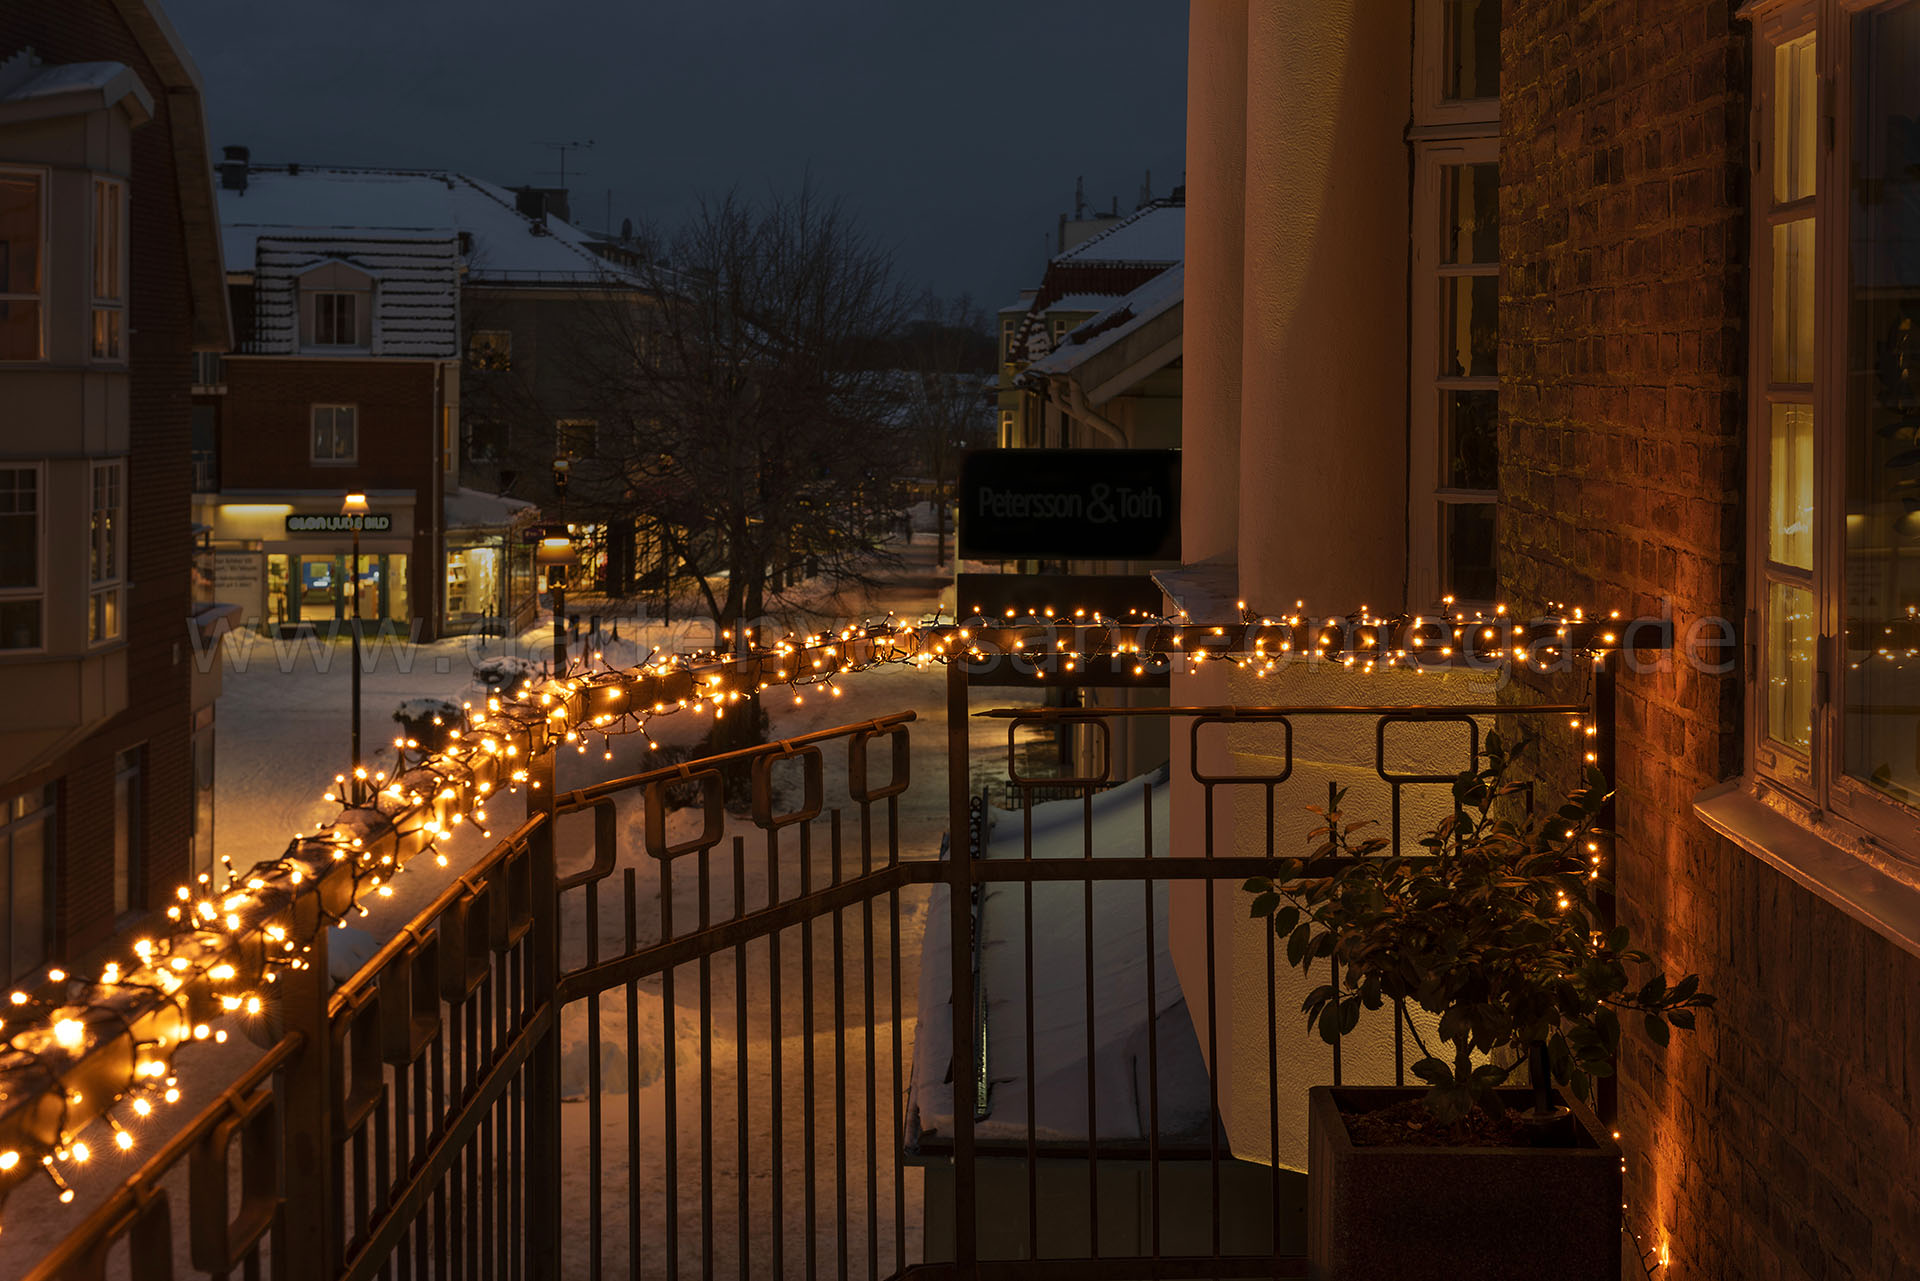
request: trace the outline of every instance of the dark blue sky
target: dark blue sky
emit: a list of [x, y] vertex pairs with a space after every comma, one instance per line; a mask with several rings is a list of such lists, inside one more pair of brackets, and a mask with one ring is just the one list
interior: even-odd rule
[[256, 0], [162, 0], [206, 79], [212, 144], [247, 143], [256, 161], [458, 168], [504, 184], [551, 183], [557, 155], [536, 143], [593, 138], [597, 146], [567, 158], [576, 223], [599, 227], [611, 188], [613, 218], [671, 225], [697, 192], [791, 190], [808, 172], [820, 191], [841, 196], [894, 255], [903, 281], [996, 308], [1036, 281], [1059, 213], [1071, 206], [1076, 176], [1084, 175], [1090, 205], [1132, 207], [1147, 168], [1158, 196], [1180, 181], [1184, 164], [1186, 0], [556, 0], [334, 0], [299, 6]]

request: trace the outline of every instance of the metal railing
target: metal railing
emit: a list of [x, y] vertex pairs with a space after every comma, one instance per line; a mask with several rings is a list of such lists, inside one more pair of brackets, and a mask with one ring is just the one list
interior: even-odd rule
[[[1021, 807], [1018, 840], [985, 832], [942, 857], [934, 831], [966, 832], [971, 814], [966, 665], [948, 667], [945, 798], [915, 809], [911, 711], [559, 792], [551, 743], [529, 762], [527, 821], [451, 884], [338, 990], [326, 992], [325, 929], [309, 967], [283, 981], [277, 1037], [264, 1058], [154, 1156], [30, 1274], [33, 1281], [102, 1277], [124, 1250], [134, 1277], [172, 1277], [176, 1253], [197, 1274], [317, 1278], [819, 1276], [1043, 1276], [1303, 1276], [1300, 1178], [1284, 1168], [1283, 1098], [1323, 1081], [1287, 1078], [1284, 1068], [1307, 1035], [1284, 1001], [1272, 932], [1249, 953], [1221, 909], [1242, 879], [1268, 871], [1282, 816], [1325, 798], [1326, 777], [1297, 753], [1296, 730], [1310, 722], [1372, 723], [1372, 761], [1346, 759], [1384, 787], [1396, 850], [1417, 790], [1442, 785], [1479, 756], [1482, 728], [1495, 717], [1584, 717], [1601, 761], [1610, 760], [1611, 696], [1604, 669], [1578, 705], [1011, 709], [1015, 726], [1148, 715], [1184, 722], [1170, 782], [1089, 776], [1024, 781], [1077, 794]], [[1266, 969], [1264, 1083], [1223, 1118], [1221, 1020], [1228, 945]], [[1401, 734], [1448, 727], [1464, 751], [1451, 766], [1394, 767]], [[1253, 773], [1216, 771], [1221, 736], [1252, 735]], [[1215, 849], [1216, 819], [1233, 805], [1254, 848]], [[753, 806], [744, 829], [726, 813], [727, 778], [744, 770]], [[1177, 791], [1198, 825], [1171, 847], [1164, 808]], [[591, 858], [573, 858], [559, 834], [589, 821]], [[1391, 1076], [1404, 1083], [1406, 1054], [1395, 1018]], [[1338, 1085], [1351, 1067], [1336, 1043], [1329, 1078]], [[1043, 1056], [1071, 1043], [1078, 1062]]]

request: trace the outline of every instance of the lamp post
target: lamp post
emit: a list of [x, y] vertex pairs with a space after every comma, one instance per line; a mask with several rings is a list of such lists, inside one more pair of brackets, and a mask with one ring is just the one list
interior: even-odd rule
[[343, 498], [342, 515], [348, 518], [351, 531], [351, 554], [349, 567], [351, 620], [351, 766], [348, 785], [353, 804], [357, 805], [361, 799], [360, 776], [363, 765], [361, 749], [361, 700], [362, 678], [361, 645], [361, 622], [358, 598], [359, 586], [360, 532], [369, 507], [364, 493], [349, 493]]
[[567, 567], [578, 560], [570, 536], [563, 532], [557, 535], [542, 537], [535, 554], [536, 565], [546, 566], [548, 588], [552, 598], [554, 625], [554, 674], [556, 678], [564, 676], [569, 659], [566, 628], [565, 589]]

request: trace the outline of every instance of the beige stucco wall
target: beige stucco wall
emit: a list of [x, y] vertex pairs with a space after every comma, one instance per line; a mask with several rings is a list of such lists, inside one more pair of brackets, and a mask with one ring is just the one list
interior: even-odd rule
[[[1237, 592], [1255, 608], [1279, 613], [1303, 599], [1325, 613], [1400, 609], [1405, 593], [1405, 506], [1410, 6], [1365, 0], [1207, 0], [1190, 11], [1183, 497], [1183, 560], [1237, 560]], [[1220, 1090], [1221, 1113], [1235, 1156], [1304, 1168], [1306, 1087], [1331, 1080], [1331, 1051], [1306, 1028], [1299, 1004], [1311, 983], [1287, 966], [1281, 940], [1277, 975], [1269, 968], [1266, 924], [1247, 918], [1248, 897], [1234, 884], [1174, 886], [1171, 925], [1177, 970]], [[1468, 679], [1299, 670], [1263, 679], [1220, 663], [1173, 679], [1174, 705], [1458, 702], [1489, 694]], [[1274, 795], [1274, 849], [1301, 853], [1330, 780], [1353, 786], [1349, 810], [1387, 816], [1388, 790], [1374, 772], [1373, 718], [1295, 721], [1293, 775]], [[1264, 788], [1214, 787], [1211, 849], [1220, 856], [1268, 853]], [[1185, 722], [1171, 733], [1172, 829], [1176, 855], [1201, 856], [1207, 849], [1206, 791], [1194, 780]], [[1217, 773], [1263, 773], [1280, 760], [1280, 730], [1271, 726], [1207, 732], [1201, 766]], [[1392, 1081], [1392, 1022], [1367, 1019], [1344, 1047], [1345, 1080]], [[1457, 770], [1464, 756], [1458, 729], [1394, 739], [1409, 760], [1427, 752]], [[1278, 1042], [1279, 1149], [1270, 1142], [1269, 1030]], [[1415, 833], [1444, 807], [1444, 788], [1426, 788], [1432, 799], [1408, 815], [1403, 830]], [[1217, 1001], [1208, 1000], [1209, 949]]]
[[1210, 0], [1190, 6], [1185, 274], [1182, 429], [1184, 496], [1182, 507], [1183, 556], [1189, 562], [1231, 554], [1237, 534], [1241, 359], [1240, 329], [1247, 88], [1245, 73], [1246, 0]]
[[[1410, 6], [1369, 0], [1263, 0], [1248, 11], [1244, 277], [1238, 507], [1240, 592], [1254, 607], [1277, 611], [1299, 599], [1340, 614], [1364, 602], [1380, 610], [1397, 607], [1404, 593], [1404, 490], [1407, 396], [1406, 324]], [[1208, 198], [1196, 190], [1189, 206]]]

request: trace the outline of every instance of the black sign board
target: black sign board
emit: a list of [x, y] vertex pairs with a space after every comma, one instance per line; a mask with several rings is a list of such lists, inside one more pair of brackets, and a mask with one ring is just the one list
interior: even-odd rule
[[392, 514], [370, 512], [362, 515], [342, 514], [291, 514], [285, 517], [285, 530], [289, 533], [323, 534], [352, 532], [356, 528], [367, 533], [388, 533], [392, 526]]
[[1176, 450], [1075, 450], [997, 449], [971, 452], [962, 461], [959, 489], [958, 549], [961, 556], [978, 559], [1046, 558], [1106, 560], [1178, 560], [1180, 556], [1180, 452]]
[[536, 545], [545, 539], [569, 537], [568, 528], [565, 524], [534, 524], [522, 528], [520, 535], [521, 542], [526, 545]]

